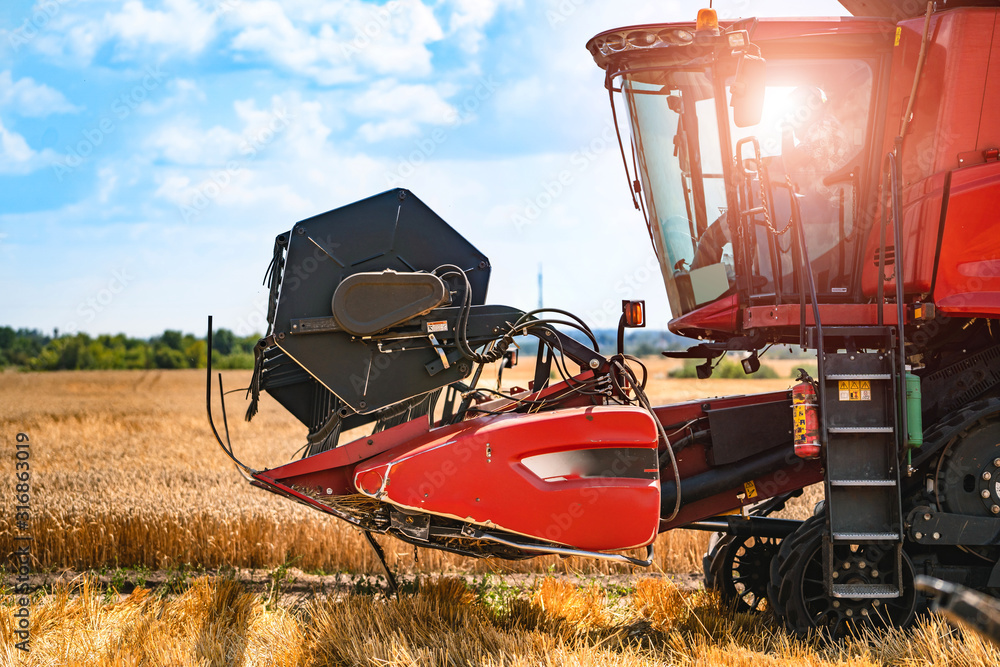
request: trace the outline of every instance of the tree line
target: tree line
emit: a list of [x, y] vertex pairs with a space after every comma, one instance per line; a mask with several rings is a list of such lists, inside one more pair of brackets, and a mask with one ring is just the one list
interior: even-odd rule
[[[129, 337], [123, 334], [91, 336], [85, 333], [47, 335], [35, 329], [16, 329], [6, 326], [0, 328], [0, 368], [13, 366], [29, 370], [85, 370], [205, 368], [207, 361], [207, 343], [205, 339], [173, 330], [166, 330], [162, 334], [146, 339]], [[260, 335], [241, 337], [226, 329], [218, 329], [213, 336], [213, 366], [222, 369], [249, 369], [253, 367], [253, 349]]]

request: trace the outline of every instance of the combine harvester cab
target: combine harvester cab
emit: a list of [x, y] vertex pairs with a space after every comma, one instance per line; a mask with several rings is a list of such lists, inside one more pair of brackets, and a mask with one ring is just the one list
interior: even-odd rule
[[[720, 355], [741, 351], [749, 374], [771, 344], [794, 344], [816, 352], [816, 378], [803, 373], [792, 390], [653, 407], [645, 396], [642, 365], [622, 353], [602, 354], [585, 323], [563, 310], [529, 311], [486, 303], [490, 261], [410, 192], [396, 189], [298, 223], [276, 239], [270, 270], [269, 330], [257, 347], [248, 420], [264, 390], [303, 423], [308, 433], [301, 460], [260, 471], [236, 461], [230, 445], [218, 440], [252, 483], [342, 519], [361, 530], [381, 557], [374, 533], [473, 557], [528, 558], [542, 554], [578, 555], [649, 566], [656, 533], [682, 527], [718, 533], [705, 560], [706, 579], [742, 610], [768, 608], [796, 634], [819, 629], [838, 637], [859, 626], [910, 625], [924, 603], [913, 582], [921, 573], [986, 592], [1000, 590], [1000, 356], [992, 322], [1000, 313], [1000, 240], [989, 204], [1000, 188], [1000, 106], [989, 104], [1000, 52], [988, 49], [1000, 20], [999, 3], [940, 2], [941, 9], [910, 17], [899, 2], [857, 2], [894, 18], [756, 19], [720, 24], [712, 10], [699, 11], [697, 22], [636, 26], [601, 32], [586, 45], [605, 75], [615, 121], [624, 120], [622, 152], [631, 199], [645, 219], [672, 309], [671, 330], [700, 342], [674, 356], [703, 360], [698, 375], [707, 378]], [[485, 365], [513, 361], [513, 339], [526, 334], [539, 340], [534, 380], [527, 389], [495, 392], [479, 384]], [[769, 517], [805, 486], [823, 484], [825, 500], [805, 522]], [[642, 302], [625, 302], [619, 330], [644, 323]], [[361, 426], [367, 434], [343, 443], [340, 435]], [[559, 328], [575, 327], [590, 344], [579, 343]], [[620, 552], [644, 546], [645, 556]]]

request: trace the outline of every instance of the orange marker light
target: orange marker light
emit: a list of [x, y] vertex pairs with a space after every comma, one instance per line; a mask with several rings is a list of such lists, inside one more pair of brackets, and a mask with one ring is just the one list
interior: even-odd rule
[[640, 300], [636, 301], [623, 300], [622, 304], [625, 326], [629, 328], [638, 328], [645, 327], [644, 312], [644, 301]]
[[708, 30], [718, 30], [718, 19], [716, 11], [713, 9], [700, 9], [697, 16], [696, 29], [697, 31]]

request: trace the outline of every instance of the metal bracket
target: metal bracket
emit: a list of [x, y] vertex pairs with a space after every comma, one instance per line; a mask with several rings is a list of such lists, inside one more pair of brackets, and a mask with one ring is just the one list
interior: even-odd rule
[[927, 508], [917, 508], [910, 513], [909, 532], [911, 539], [920, 544], [935, 545], [1000, 545], [1000, 519], [993, 517], [962, 515], [931, 511]]
[[441, 362], [443, 369], [447, 369], [450, 368], [450, 362], [444, 351], [443, 347], [439, 342], [434, 334], [435, 333], [428, 333], [427, 336], [431, 344], [437, 353]]

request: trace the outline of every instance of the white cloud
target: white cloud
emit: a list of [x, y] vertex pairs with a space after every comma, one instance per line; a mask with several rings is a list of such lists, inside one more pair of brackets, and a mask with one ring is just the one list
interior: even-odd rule
[[518, 0], [452, 0], [449, 8], [451, 12], [448, 23], [449, 36], [456, 38], [460, 46], [467, 53], [474, 54], [478, 52], [482, 42], [485, 37], [484, 30], [486, 26], [494, 17], [502, 5], [517, 6], [521, 4]]
[[377, 81], [349, 103], [349, 110], [358, 117], [370, 120], [362, 124], [359, 131], [363, 138], [370, 142], [415, 135], [420, 131], [420, 125], [445, 125], [457, 123], [459, 116], [458, 110], [444, 99], [455, 93], [454, 87], [446, 85], [432, 86], [424, 84], [401, 84], [391, 79]]
[[154, 131], [145, 144], [171, 163], [184, 165], [207, 166], [223, 164], [237, 154], [242, 141], [241, 134], [220, 126], [214, 126], [205, 130], [198, 128], [195, 120], [183, 119], [171, 119], [169, 123]]
[[406, 119], [391, 119], [386, 121], [376, 122], [367, 122], [362, 124], [358, 129], [359, 134], [366, 142], [373, 143], [389, 139], [413, 136], [420, 132], [419, 126], [415, 123]]
[[29, 42], [36, 50], [61, 64], [71, 66], [88, 66], [97, 51], [107, 39], [107, 32], [100, 22], [81, 15], [63, 11], [55, 16], [48, 24], [45, 30]]
[[424, 76], [432, 73], [431, 54], [426, 45], [444, 38], [444, 34], [431, 10], [418, 0], [393, 0], [379, 7], [356, 0], [336, 3], [311, 3], [295, 2], [280, 4], [271, 0], [242, 3], [238, 11], [227, 14], [228, 23], [238, 31], [231, 43], [232, 48], [246, 55], [266, 58], [293, 72], [310, 78], [324, 86], [359, 80], [365, 72], [403, 76]]
[[0, 174], [26, 174], [50, 164], [55, 158], [54, 152], [48, 149], [39, 152], [32, 149], [22, 135], [7, 129], [0, 120]]
[[200, 53], [215, 34], [215, 17], [213, 13], [203, 11], [199, 5], [191, 0], [165, 0], [163, 10], [149, 10], [140, 0], [130, 0], [124, 4], [121, 12], [104, 15], [104, 26], [126, 46], [136, 49], [150, 46], [168, 50], [176, 50], [190, 54]]
[[63, 10], [55, 14], [39, 35], [29, 41], [38, 51], [65, 65], [84, 66], [89, 65], [97, 51], [108, 42], [116, 42], [117, 58], [128, 59], [138, 52], [148, 51], [160, 58], [176, 54], [195, 55], [202, 52], [216, 35], [219, 12], [205, 10], [194, 0], [164, 0], [161, 9], [150, 9], [140, 0], [129, 0], [116, 12], [107, 12], [101, 17]]
[[0, 71], [0, 106], [11, 107], [14, 112], [22, 116], [41, 117], [57, 113], [74, 113], [80, 111], [80, 108], [68, 102], [62, 93], [44, 84], [36, 83], [31, 77], [25, 77], [14, 81], [10, 70]]
[[117, 174], [113, 168], [109, 167], [103, 167], [98, 172], [99, 185], [98, 194], [98, 200], [103, 204], [108, 203], [110, 197], [116, 187], [118, 180]]

